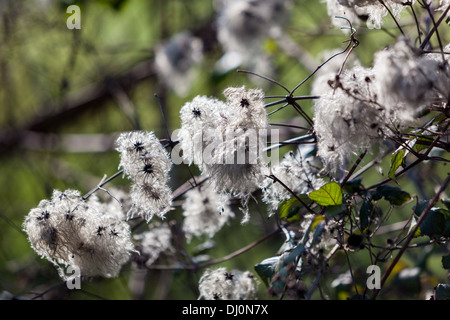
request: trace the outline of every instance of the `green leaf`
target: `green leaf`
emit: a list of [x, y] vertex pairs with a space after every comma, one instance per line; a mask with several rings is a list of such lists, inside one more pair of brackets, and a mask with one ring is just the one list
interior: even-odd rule
[[312, 192], [308, 194], [309, 198], [314, 201], [318, 204], [322, 206], [334, 206], [342, 204], [343, 196], [342, 191], [340, 185], [335, 182], [329, 182], [323, 186], [319, 189]]
[[288, 221], [299, 220], [298, 212], [303, 206], [297, 198], [297, 197], [304, 201], [304, 202], [309, 201], [309, 198], [305, 195], [300, 194], [296, 197], [292, 197], [292, 198], [281, 202], [281, 203], [278, 208], [278, 213], [280, 218], [285, 219]]
[[[443, 208], [438, 207], [434, 207], [430, 209], [427, 215], [422, 222], [420, 226], [420, 230], [422, 235], [426, 235], [432, 238], [449, 237], [450, 235], [450, 211]], [[423, 211], [427, 206], [430, 200], [420, 200], [414, 210], [415, 216], [419, 217]]]
[[404, 149], [400, 149], [400, 150], [392, 154], [391, 161], [391, 166], [389, 172], [388, 177], [395, 181], [396, 181], [395, 171], [402, 165], [405, 153], [405, 151]]
[[326, 220], [322, 220], [316, 225], [315, 225], [313, 230], [314, 230], [313, 234], [312, 241], [311, 245], [313, 245], [319, 241], [320, 241], [320, 238], [325, 229], [326, 224], [325, 221]]
[[397, 187], [393, 187], [388, 185], [382, 185], [377, 188], [376, 191], [377, 194], [385, 198], [385, 200], [389, 201], [391, 204], [399, 206], [411, 200], [411, 197], [409, 193], [404, 191]]
[[304, 245], [300, 244], [290, 251], [287, 251], [281, 255], [277, 264], [276, 268], [277, 270], [295, 261], [295, 260], [298, 256], [302, 255], [305, 250], [305, 249]]
[[445, 218], [443, 214], [436, 208], [432, 208], [428, 213], [424, 220], [422, 222], [420, 226], [421, 233], [430, 237], [431, 238], [440, 238], [444, 234], [445, 226]]
[[417, 140], [416, 145], [415, 143], [414, 149], [418, 152], [422, 151], [423, 150], [428, 148], [429, 147], [432, 140], [424, 138], [419, 137]]
[[331, 217], [340, 215], [344, 213], [348, 210], [348, 206], [346, 204], [342, 203], [342, 204], [334, 206], [335, 205], [329, 206], [328, 205], [325, 209], [325, 213], [327, 217]]
[[417, 204], [414, 209], [414, 212], [417, 217], [419, 217], [428, 204], [429, 202], [429, 200], [419, 200]]
[[357, 178], [350, 181], [347, 181], [343, 187], [345, 191], [346, 191], [351, 194], [358, 193], [359, 193], [364, 190], [364, 189], [361, 182], [362, 182], [362, 180], [361, 178]]
[[443, 198], [445, 199], [441, 199], [441, 201], [447, 208], [448, 209], [450, 210], [450, 198]]
[[[412, 221], [408, 231], [408, 234], [412, 232], [412, 231], [415, 227], [417, 223], [415, 218], [413, 215], [412, 220]], [[415, 233], [413, 237], [417, 237], [424, 236], [421, 232], [420, 227], [415, 231]]]
[[276, 271], [276, 267], [278, 263], [280, 257], [276, 256], [274, 257], [270, 257], [255, 265], [254, 268], [257, 273], [266, 285], [268, 285], [271, 278], [275, 273]]
[[359, 223], [360, 221], [360, 226], [361, 230], [365, 230], [368, 227], [369, 223], [369, 217], [370, 217], [373, 210], [374, 206], [371, 202], [366, 199], [364, 199], [359, 212], [360, 214], [359, 219], [360, 217]]
[[317, 215], [313, 218], [313, 222], [312, 222], [310, 230], [313, 231], [317, 225], [321, 224], [320, 223], [325, 221], [327, 219], [322, 215]]
[[438, 284], [435, 288], [435, 294], [434, 296], [435, 300], [449, 300], [450, 298], [450, 284]]
[[292, 198], [284, 201], [280, 204], [278, 209], [279, 217], [282, 218], [289, 219], [293, 217], [297, 214], [300, 209], [300, 202], [294, 197]]
[[446, 218], [444, 227], [443, 236], [447, 238], [450, 238], [450, 219], [448, 218]]
[[442, 264], [444, 269], [450, 269], [450, 253], [447, 254], [442, 257]]

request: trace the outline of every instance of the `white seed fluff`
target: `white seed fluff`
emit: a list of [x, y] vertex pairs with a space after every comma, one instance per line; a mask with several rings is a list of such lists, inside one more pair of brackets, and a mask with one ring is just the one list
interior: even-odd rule
[[193, 237], [199, 237], [204, 236], [211, 238], [232, 218], [234, 218], [234, 214], [227, 202], [228, 202], [229, 198], [227, 195], [218, 193], [214, 190], [212, 185], [206, 183], [197, 188], [195, 188], [187, 192], [185, 200], [182, 205], [184, 218], [182, 227], [188, 242], [192, 240]]
[[160, 256], [164, 252], [172, 252], [174, 249], [172, 243], [172, 233], [168, 224], [166, 223], [158, 223], [149, 225], [149, 230], [142, 233], [134, 236], [135, 240], [139, 241], [141, 249], [141, 254], [144, 256], [146, 265], [149, 266], [155, 262]]
[[66, 276], [63, 271], [63, 267], [76, 266], [80, 268], [81, 276], [86, 277], [102, 276], [108, 278], [117, 276], [121, 268], [129, 259], [134, 247], [130, 237], [131, 232], [128, 224], [114, 214], [99, 210], [101, 207], [95, 204], [91, 205], [83, 199], [78, 191], [70, 190], [62, 191], [54, 190], [51, 200], [42, 200], [36, 208], [32, 209], [25, 219], [23, 226], [32, 247], [42, 258], [46, 258], [56, 266], [61, 277], [65, 280]]
[[296, 154], [292, 152], [287, 153], [284, 157], [281, 162], [276, 165], [271, 167], [271, 174], [281, 181], [285, 186], [271, 178], [266, 178], [263, 182], [260, 187], [263, 193], [263, 197], [262, 199], [268, 206], [269, 216], [273, 215], [282, 201], [287, 200], [293, 197], [292, 194], [286, 187], [296, 194], [304, 194], [320, 188], [325, 182], [317, 176], [317, 171], [314, 162], [314, 158], [306, 155], [302, 155], [299, 148]]
[[170, 39], [158, 45], [155, 51], [155, 65], [158, 75], [163, 82], [179, 96], [185, 96], [188, 92], [197, 74], [195, 66], [201, 62], [203, 58], [203, 44], [201, 39], [194, 36], [188, 32], [181, 32], [176, 34]]
[[199, 300], [251, 300], [256, 298], [258, 286], [258, 283], [254, 277], [250, 272], [246, 271], [232, 270], [231, 272], [227, 272], [226, 268], [222, 267], [214, 269], [206, 269], [199, 281]]
[[123, 168], [124, 174], [130, 178], [133, 182], [131, 186], [130, 195], [132, 202], [132, 206], [128, 214], [128, 219], [137, 216], [142, 216], [149, 222], [155, 214], [164, 219], [165, 214], [171, 209], [172, 197], [172, 192], [168, 184], [169, 174], [172, 164], [168, 154], [153, 132], [135, 131], [120, 134], [116, 144], [121, 157], [119, 168]]
[[329, 88], [328, 92], [315, 101], [314, 129], [318, 140], [318, 155], [322, 160], [325, 166], [334, 171], [340, 168], [347, 157], [371, 146], [376, 138], [383, 137], [390, 133], [385, 124], [390, 119], [386, 119], [384, 109], [377, 101], [378, 97], [374, 83], [376, 80], [373, 70], [356, 66], [349, 70], [345, 70], [334, 83], [335, 88]]

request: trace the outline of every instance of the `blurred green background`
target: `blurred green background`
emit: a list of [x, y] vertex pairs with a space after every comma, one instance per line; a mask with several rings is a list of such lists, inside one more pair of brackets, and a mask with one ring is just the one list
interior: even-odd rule
[[[21, 227], [25, 215], [44, 198], [49, 198], [53, 190], [73, 188], [85, 193], [97, 185], [105, 173], [108, 177], [117, 171], [119, 156], [113, 149], [113, 140], [119, 132], [137, 129], [154, 131], [160, 139], [167, 136], [155, 93], [160, 97], [170, 131], [179, 127], [178, 113], [181, 106], [197, 95], [213, 96], [223, 99], [222, 90], [230, 86], [258, 87], [254, 77], [233, 71], [219, 75], [213, 73], [214, 65], [224, 52], [215, 38], [216, 13], [211, 0], [127, 0], [79, 1], [59, 0], [23, 1], [3, 0], [0, 4], [0, 269], [0, 292], [6, 290], [15, 295], [31, 297], [49, 290], [42, 299], [97, 299], [194, 299], [198, 298], [197, 285], [201, 272], [148, 270], [143, 277], [146, 284], [144, 293], [136, 298], [128, 286], [135, 275], [131, 263], [125, 265], [118, 279], [97, 279], [82, 283], [82, 289], [69, 292], [63, 287], [55, 269], [49, 262], [40, 259], [30, 247]], [[188, 93], [180, 97], [160, 80], [153, 69], [155, 47], [182, 30], [189, 30], [204, 40], [204, 59], [195, 67], [197, 74]], [[320, 53], [326, 50], [345, 47], [346, 34], [332, 26], [325, 4], [319, 1], [294, 0], [290, 20], [285, 32], [295, 44], [319, 62]], [[216, 248], [209, 253], [215, 258], [220, 258], [260, 238], [272, 230], [276, 222], [275, 218], [268, 219], [263, 204], [251, 205], [251, 224], [240, 226], [240, 212], [235, 210], [237, 218], [215, 236]], [[291, 89], [312, 72], [271, 38], [264, 42], [264, 50], [275, 66], [274, 79]], [[393, 42], [399, 33], [389, 21], [384, 30], [357, 29], [357, 35], [360, 45], [353, 53], [365, 64], [370, 65], [374, 52]], [[285, 239], [278, 234], [242, 255], [222, 264], [227, 267], [253, 271], [253, 266], [264, 259], [274, 255]], [[440, 267], [440, 255], [436, 253], [429, 268], [429, 287], [447, 280], [447, 272]], [[71, 3], [81, 7], [81, 30], [66, 29], [67, 8]], [[175, 189], [190, 177], [185, 167], [179, 166], [172, 171], [171, 186]], [[363, 279], [368, 260], [367, 253], [359, 252], [351, 255], [351, 260]], [[324, 283], [329, 283], [346, 269], [345, 256], [337, 256], [332, 274], [324, 278]], [[271, 122], [291, 121], [297, 114], [287, 108], [271, 117]], [[412, 289], [385, 297], [406, 298], [423, 298], [423, 291]], [[396, 209], [392, 222], [405, 220], [414, 204], [410, 203], [401, 209]], [[428, 167], [427, 179], [440, 181], [439, 172], [448, 172], [448, 168]], [[266, 95], [285, 95], [283, 90], [267, 82], [263, 82]], [[345, 298], [354, 289], [346, 288], [340, 296], [337, 289], [329, 287], [327, 293], [335, 292], [333, 298]], [[380, 175], [373, 169], [364, 181], [368, 185], [380, 180]], [[127, 187], [128, 182], [119, 177], [107, 186]], [[296, 91], [296, 95], [309, 95], [310, 81]], [[180, 209], [169, 213], [169, 219], [181, 222]], [[419, 193], [413, 182], [401, 186], [413, 194]], [[413, 254], [402, 261], [404, 265], [417, 265]], [[272, 299], [261, 283], [260, 298]], [[430, 183], [423, 192], [430, 198], [434, 192]], [[311, 102], [307, 100], [302, 106], [312, 116]], [[199, 242], [195, 241], [185, 247], [191, 251]], [[390, 167], [387, 161], [380, 166], [385, 169]]]

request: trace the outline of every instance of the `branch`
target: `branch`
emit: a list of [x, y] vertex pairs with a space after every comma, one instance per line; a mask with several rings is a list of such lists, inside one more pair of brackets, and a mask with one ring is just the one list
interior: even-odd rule
[[416, 224], [407, 237], [405, 242], [397, 255], [389, 266], [381, 280], [381, 285], [380, 289], [377, 289], [374, 293], [373, 299], [375, 299], [381, 290], [387, 279], [405, 251], [408, 247], [409, 244], [414, 237], [417, 230], [432, 208], [439, 199], [440, 196], [450, 182], [450, 172], [446, 179], [441, 186], [435, 196], [431, 199], [426, 207], [422, 212], [419, 217]]
[[197, 265], [155, 265], [147, 266], [148, 269], [165, 270], [196, 270], [207, 267], [227, 261], [249, 250], [268, 239], [277, 234], [281, 231], [281, 228], [277, 228], [277, 229], [267, 234], [261, 238], [251, 243], [246, 246], [235, 251], [221, 258], [215, 259], [205, 263]]

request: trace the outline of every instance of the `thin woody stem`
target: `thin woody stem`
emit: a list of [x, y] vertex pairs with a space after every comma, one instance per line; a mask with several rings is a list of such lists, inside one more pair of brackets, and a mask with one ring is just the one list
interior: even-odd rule
[[196, 270], [208, 267], [230, 260], [235, 257], [246, 252], [275, 235], [281, 232], [282, 230], [281, 228], [277, 228], [277, 229], [269, 233], [257, 240], [251, 243], [246, 246], [235, 251], [227, 255], [220, 258], [209, 261], [202, 264], [184, 265], [155, 265], [147, 266], [148, 269], [165, 270]]
[[380, 3], [385, 7], [389, 14], [392, 18], [402, 35], [405, 36], [405, 35], [400, 25], [395, 17], [389, 8], [385, 3], [383, 0], [379, 0]]
[[450, 5], [449, 5], [436, 22], [433, 26], [433, 27], [427, 35], [423, 41], [420, 47], [420, 49], [422, 49], [423, 50], [428, 43], [430, 39], [441, 23], [447, 15], [447, 14], [450, 9]]
[[343, 187], [347, 182], [362, 160], [365, 156], [367, 152], [367, 150], [365, 150], [365, 151], [361, 153], [348, 173], [343, 180], [341, 184], [341, 187]]
[[395, 266], [397, 264], [407, 248], [408, 248], [409, 244], [414, 237], [421, 224], [427, 216], [432, 208], [439, 199], [440, 196], [450, 182], [450, 174], [448, 174], [446, 179], [443, 183], [438, 191], [434, 196], [428, 203], [426, 207], [422, 212], [419, 217], [416, 224], [409, 234], [405, 241], [405, 242], [400, 250], [397, 255], [389, 266], [380, 282], [380, 289], [378, 289], [374, 292], [373, 299], [377, 297], [382, 288]]
[[268, 177], [275, 180], [279, 183], [296, 198], [309, 212], [315, 215], [317, 213], [311, 209], [300, 197], [287, 186], [280, 180], [277, 177], [272, 174]]
[[99, 184], [85, 195], [81, 198], [83, 198], [83, 200], [87, 200], [92, 194], [101, 189], [102, 189], [102, 187], [117, 177], [123, 173], [123, 170], [120, 170], [109, 178], [105, 179], [107, 178], [104, 177]]

